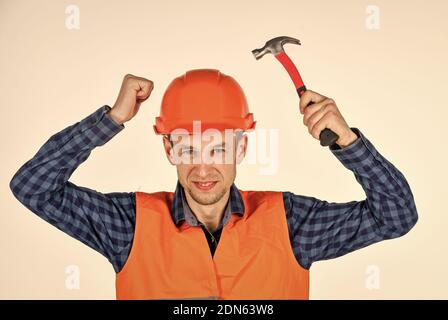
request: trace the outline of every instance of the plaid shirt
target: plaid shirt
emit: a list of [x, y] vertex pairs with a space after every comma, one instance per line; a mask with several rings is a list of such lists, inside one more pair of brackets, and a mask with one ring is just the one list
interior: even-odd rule
[[[113, 120], [106, 112], [111, 109], [108, 105], [104, 105], [84, 119], [51, 136], [32, 158], [21, 166], [10, 181], [10, 188], [15, 197], [27, 208], [46, 221], [104, 255], [118, 273], [125, 263], [130, 252], [134, 233], [136, 208], [134, 192], [120, 192], [104, 193], [88, 188], [76, 185], [68, 180], [76, 168], [87, 159], [94, 148], [103, 145], [124, 128]], [[418, 220], [417, 212], [411, 190], [405, 178], [398, 169], [383, 157], [357, 128], [350, 128], [358, 135], [358, 139], [350, 145], [342, 149], [336, 145], [328, 148], [344, 166], [351, 171], [366, 193], [366, 200], [341, 203], [329, 202], [312, 197], [283, 191], [284, 205], [292, 249], [299, 264], [308, 270], [314, 261], [335, 258], [382, 240], [395, 238], [406, 234]], [[200, 224], [190, 211], [178, 183], [175, 194], [171, 212], [175, 224], [185, 219], [190, 225]], [[238, 189], [233, 185], [219, 232], [232, 214], [242, 214], [244, 208]]]

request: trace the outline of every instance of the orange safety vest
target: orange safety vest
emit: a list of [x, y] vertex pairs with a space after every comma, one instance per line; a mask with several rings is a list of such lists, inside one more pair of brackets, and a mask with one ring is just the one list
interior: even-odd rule
[[178, 227], [174, 224], [170, 212], [173, 196], [173, 192], [160, 192], [152, 193], [136, 192], [136, 223], [133, 242], [130, 254], [122, 270], [116, 274], [116, 299], [309, 299], [309, 270], [303, 268], [298, 264], [291, 247], [285, 211], [281, 192], [267, 191], [240, 191], [245, 209], [243, 217], [234, 214], [224, 227], [213, 258], [201, 226], [190, 226], [185, 221]]

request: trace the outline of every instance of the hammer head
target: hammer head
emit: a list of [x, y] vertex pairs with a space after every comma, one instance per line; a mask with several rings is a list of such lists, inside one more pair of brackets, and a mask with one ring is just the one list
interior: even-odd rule
[[297, 39], [291, 37], [285, 36], [281, 36], [272, 39], [266, 42], [266, 44], [261, 48], [252, 50], [253, 55], [254, 55], [257, 60], [264, 56], [264, 55], [268, 53], [276, 55], [281, 52], [284, 51], [283, 46], [283, 45], [287, 43], [291, 43], [299, 45], [301, 45], [300, 41]]

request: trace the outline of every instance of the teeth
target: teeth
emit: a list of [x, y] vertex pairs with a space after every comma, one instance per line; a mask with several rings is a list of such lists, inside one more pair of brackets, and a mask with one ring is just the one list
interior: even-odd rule
[[213, 182], [209, 182], [205, 183], [198, 182], [198, 183], [201, 187], [205, 187], [209, 186], [213, 184]]

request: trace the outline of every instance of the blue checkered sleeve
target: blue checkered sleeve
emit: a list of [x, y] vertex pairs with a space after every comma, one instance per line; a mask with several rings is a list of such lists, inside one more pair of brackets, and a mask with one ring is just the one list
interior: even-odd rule
[[82, 120], [51, 136], [32, 158], [20, 167], [10, 182], [10, 188], [13, 194], [23, 205], [43, 219], [69, 235], [77, 239], [105, 256], [117, 272], [127, 257], [132, 241], [135, 219], [135, 192], [124, 192], [102, 193], [92, 189], [76, 185], [68, 180], [76, 168], [88, 158], [93, 149], [103, 145], [125, 127], [117, 123], [106, 112], [111, 109], [108, 105], [104, 105]]
[[308, 270], [313, 262], [335, 258], [380, 241], [399, 237], [407, 233], [417, 223], [418, 217], [412, 192], [403, 174], [391, 163], [382, 156], [358, 128], [350, 128], [358, 135], [358, 139], [344, 149], [336, 145], [329, 148], [339, 161], [348, 169], [352, 171], [356, 179], [366, 193], [366, 199], [359, 201], [354, 201], [343, 203], [328, 202], [314, 197], [294, 194], [290, 192], [283, 192], [283, 197], [292, 247], [299, 264]]

